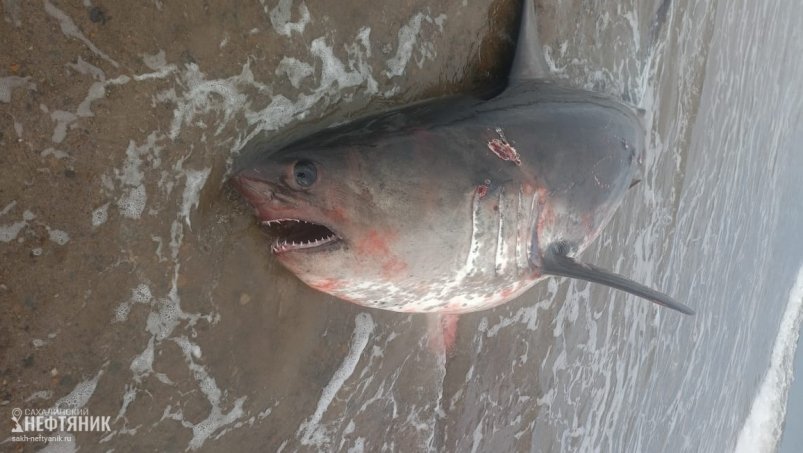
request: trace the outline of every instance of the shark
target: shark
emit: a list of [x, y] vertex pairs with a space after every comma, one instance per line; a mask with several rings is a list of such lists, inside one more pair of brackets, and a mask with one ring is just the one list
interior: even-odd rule
[[284, 266], [310, 287], [362, 306], [399, 312], [455, 315], [493, 308], [512, 300], [549, 276], [563, 276], [609, 286], [687, 315], [695, 312], [666, 294], [580, 259], [582, 252], [595, 240], [620, 206], [628, 189], [639, 180], [645, 154], [645, 129], [637, 109], [608, 95], [571, 87], [551, 76], [539, 42], [533, 1], [524, 0], [514, 60], [504, 88], [490, 98], [469, 94], [427, 100], [318, 131], [275, 149], [264, 149], [234, 174], [231, 182], [249, 204], [270, 239], [269, 251]]

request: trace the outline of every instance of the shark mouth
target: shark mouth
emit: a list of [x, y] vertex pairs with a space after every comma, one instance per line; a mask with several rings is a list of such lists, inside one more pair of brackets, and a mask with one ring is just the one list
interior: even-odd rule
[[276, 238], [271, 248], [274, 253], [281, 253], [290, 251], [316, 248], [339, 241], [340, 237], [324, 225], [298, 219], [277, 219], [273, 220], [266, 220], [261, 223], [268, 234]]

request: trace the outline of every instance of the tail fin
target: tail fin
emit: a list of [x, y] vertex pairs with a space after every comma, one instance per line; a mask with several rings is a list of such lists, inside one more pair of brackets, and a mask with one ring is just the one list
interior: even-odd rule
[[542, 270], [544, 274], [569, 277], [601, 284], [621, 290], [648, 300], [655, 303], [688, 315], [694, 315], [694, 310], [676, 301], [671, 297], [621, 276], [595, 266], [576, 261], [557, 250], [552, 250], [542, 258]]

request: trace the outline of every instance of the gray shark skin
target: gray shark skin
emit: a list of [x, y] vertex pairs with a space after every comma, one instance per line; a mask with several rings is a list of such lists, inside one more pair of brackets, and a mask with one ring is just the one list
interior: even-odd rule
[[644, 148], [644, 129], [633, 108], [605, 95], [571, 88], [549, 80], [537, 36], [534, 7], [525, 0], [515, 60], [506, 89], [490, 100], [461, 96], [432, 100], [321, 131], [262, 156], [232, 177], [234, 185], [254, 209], [257, 217], [274, 240], [271, 249], [280, 262], [311, 287], [363, 306], [403, 312], [466, 313], [490, 308], [511, 300], [550, 275], [566, 276], [608, 285], [687, 314], [694, 312], [666, 295], [612, 273], [574, 260], [599, 234], [621, 202], [632, 181], [638, 179]]

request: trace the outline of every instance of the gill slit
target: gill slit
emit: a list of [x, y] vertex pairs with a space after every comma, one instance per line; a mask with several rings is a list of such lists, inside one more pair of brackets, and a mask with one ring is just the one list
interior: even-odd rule
[[479, 246], [478, 229], [480, 204], [479, 199], [479, 194], [475, 192], [472, 201], [472, 223], [471, 238], [465, 264], [465, 274], [471, 274], [477, 267], [477, 263], [479, 256]]
[[497, 208], [498, 217], [497, 240], [495, 257], [494, 258], [494, 273], [498, 276], [502, 274], [502, 269], [505, 263], [505, 255], [504, 251], [505, 243], [503, 235], [504, 217], [504, 186], [502, 186], [499, 191], [498, 198], [498, 210]]
[[[523, 269], [526, 269], [526, 256], [523, 249], [523, 242], [525, 241], [526, 227], [526, 223], [522, 222], [525, 212], [524, 213], [523, 196], [523, 189], [520, 185], [517, 195], [516, 223], [515, 248], [515, 253], [516, 257], [515, 262], [516, 269], [515, 270], [517, 274], [521, 273]], [[524, 226], [524, 232], [522, 227], [522, 226]]]
[[534, 265], [540, 267], [540, 259], [533, 256], [534, 248], [538, 248], [537, 228], [538, 216], [536, 212], [536, 207], [538, 204], [538, 191], [535, 190], [532, 197], [529, 215], [529, 219], [530, 231], [528, 236], [530, 241], [530, 244], [527, 251], [527, 261], [530, 266]]

